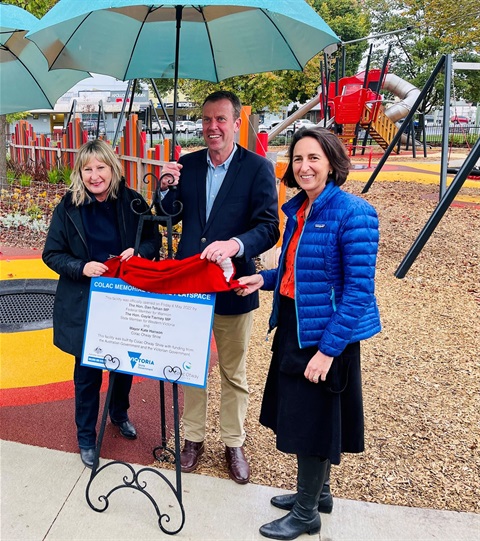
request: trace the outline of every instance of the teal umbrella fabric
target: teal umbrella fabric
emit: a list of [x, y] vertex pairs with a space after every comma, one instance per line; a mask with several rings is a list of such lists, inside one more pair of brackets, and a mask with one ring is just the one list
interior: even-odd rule
[[46, 60], [35, 44], [25, 38], [26, 32], [37, 23], [38, 19], [26, 11], [16, 6], [1, 3], [0, 8], [0, 114], [5, 114], [43, 108], [53, 109], [54, 105], [58, 98], [71, 88], [79, 81], [91, 76], [88, 72], [63, 69], [50, 72]]
[[336, 35], [316, 12], [303, 0], [204, 0], [200, 3], [182, 3], [177, 0], [169, 0], [159, 3], [147, 3], [137, 0], [60, 0], [27, 35], [43, 52], [51, 69], [66, 68], [90, 71], [115, 77], [122, 80], [169, 78], [174, 80], [172, 144], [172, 161], [174, 156], [176, 133], [175, 127], [178, 96], [178, 79], [196, 79], [218, 82], [233, 76], [287, 69], [301, 70], [310, 59], [329, 45], [341, 42]]
[[125, 81], [141, 78], [170, 78], [198, 79], [216, 82], [233, 76], [285, 69], [301, 70], [309, 59], [329, 45], [341, 41], [318, 14], [303, 0], [204, 0], [198, 3], [182, 3], [176, 0], [153, 3], [131, 0], [60, 0], [26, 36], [36, 43], [48, 60], [51, 69], [71, 68], [109, 75]]

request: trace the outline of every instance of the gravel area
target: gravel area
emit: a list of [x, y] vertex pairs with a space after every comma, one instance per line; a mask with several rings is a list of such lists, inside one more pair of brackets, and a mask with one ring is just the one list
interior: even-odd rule
[[[362, 344], [364, 402], [366, 422], [366, 451], [359, 455], [344, 455], [341, 465], [332, 468], [332, 491], [336, 497], [380, 503], [480, 513], [480, 507], [479, 399], [480, 381], [479, 359], [480, 299], [480, 211], [478, 206], [450, 207], [404, 279], [396, 279], [394, 273], [434, 209], [439, 186], [400, 182], [381, 182], [377, 180], [364, 197], [376, 207], [380, 217], [381, 239], [377, 270], [377, 293], [383, 326], [381, 333]], [[255, 311], [255, 320], [248, 361], [248, 371], [251, 396], [246, 426], [247, 436], [245, 447], [252, 469], [251, 482], [290, 489], [295, 489], [296, 468], [294, 458], [276, 451], [273, 434], [258, 423], [259, 410], [270, 357], [271, 338], [265, 342], [272, 293], [261, 292], [261, 309]], [[215, 367], [210, 377], [210, 402], [205, 454], [197, 473], [228, 478], [218, 428], [219, 374]], [[22, 226], [8, 229], [2, 226], [0, 241], [4, 244], [42, 248], [44, 239], [42, 232], [31, 233]], [[345, 189], [360, 195], [364, 182], [348, 181]], [[480, 188], [463, 188], [460, 194], [480, 197]], [[10, 208], [3, 196], [0, 215], [4, 217]]]

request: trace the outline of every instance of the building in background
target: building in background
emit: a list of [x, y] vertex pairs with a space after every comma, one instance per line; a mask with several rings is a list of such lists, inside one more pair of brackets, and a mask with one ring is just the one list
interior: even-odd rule
[[[85, 129], [92, 132], [96, 130], [98, 117], [100, 113], [100, 133], [106, 133], [110, 137], [115, 133], [122, 109], [127, 113], [130, 109], [131, 92], [127, 97], [128, 81], [121, 81], [106, 75], [94, 75], [79, 82], [71, 89], [58, 99], [53, 109], [41, 109], [29, 111], [26, 119], [33, 127], [35, 133], [53, 136], [61, 133], [70, 117], [81, 119]], [[161, 119], [166, 117], [156, 98], [152, 96], [147, 85], [138, 81], [136, 90], [131, 107], [131, 111], [138, 114], [142, 122], [145, 117], [145, 110], [152, 104], [157, 110], [157, 115]], [[196, 105], [181, 96], [177, 106], [177, 114], [178, 120], [188, 120], [195, 119]], [[167, 113], [171, 117], [173, 113], [173, 95], [166, 97], [163, 104]], [[12, 133], [15, 122], [11, 127]]]

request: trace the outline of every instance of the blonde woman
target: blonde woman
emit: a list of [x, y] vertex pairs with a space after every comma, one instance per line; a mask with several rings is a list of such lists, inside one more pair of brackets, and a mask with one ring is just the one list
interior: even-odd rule
[[[139, 213], [147, 211], [148, 206], [142, 196], [125, 185], [120, 161], [112, 149], [106, 142], [97, 139], [86, 143], [79, 149], [71, 176], [71, 187], [54, 211], [42, 256], [46, 265], [60, 275], [55, 298], [53, 317], [54, 345], [75, 357], [74, 377], [75, 395], [75, 419], [81, 458], [86, 467], [92, 468], [95, 454], [96, 432], [102, 376], [102, 370], [80, 365], [81, 358], [91, 277], [101, 276], [107, 269], [104, 263], [110, 256], [120, 256], [124, 261], [133, 255], [139, 217]], [[136, 439], [136, 431], [128, 416], [129, 394], [132, 383], [132, 375], [116, 374], [109, 412], [112, 423], [118, 426], [122, 435], [129, 439]], [[152, 259], [155, 254], [153, 227], [146, 225], [143, 229], [138, 255]]]

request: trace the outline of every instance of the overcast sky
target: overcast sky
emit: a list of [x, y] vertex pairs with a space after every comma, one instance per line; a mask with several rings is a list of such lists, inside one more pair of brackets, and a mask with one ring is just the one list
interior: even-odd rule
[[95, 89], [100, 90], [117, 90], [121, 89], [125, 90], [128, 85], [128, 81], [121, 81], [109, 76], [97, 74], [92, 73], [92, 77], [84, 79], [75, 85], [72, 90], [91, 90]]

